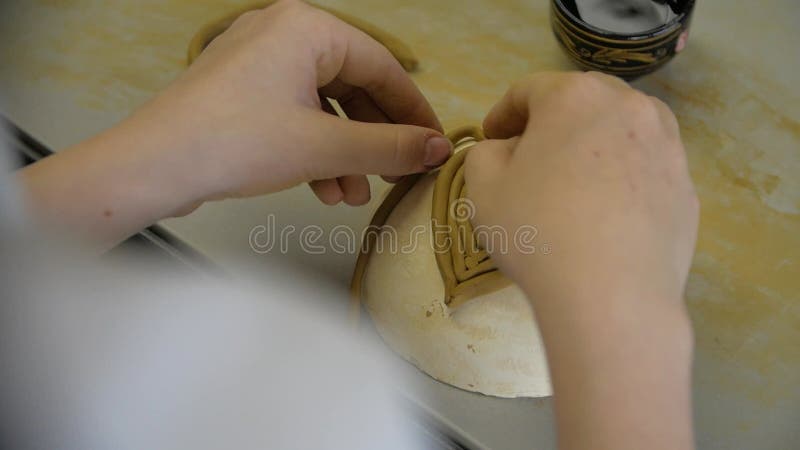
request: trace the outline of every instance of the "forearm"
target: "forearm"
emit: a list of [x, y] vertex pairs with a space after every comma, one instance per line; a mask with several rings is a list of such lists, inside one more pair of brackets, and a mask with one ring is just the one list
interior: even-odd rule
[[121, 124], [89, 140], [29, 166], [18, 173], [30, 214], [42, 227], [83, 241], [101, 252], [159, 220], [176, 214], [197, 196], [190, 177], [197, 174], [183, 167], [178, 154], [187, 143], [183, 136], [172, 135], [156, 117], [142, 112]]
[[606, 295], [599, 289], [589, 295], [570, 293], [583, 297], [577, 299], [552, 296], [536, 303], [536, 310], [548, 356], [553, 380], [560, 449], [692, 449], [691, 378], [692, 334], [689, 320], [681, 303], [675, 299], [660, 301], [612, 294]]

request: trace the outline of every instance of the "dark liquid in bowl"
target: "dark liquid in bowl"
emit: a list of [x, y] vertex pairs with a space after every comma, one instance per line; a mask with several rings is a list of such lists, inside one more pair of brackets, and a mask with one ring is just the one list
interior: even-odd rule
[[670, 22], [676, 18], [682, 6], [685, 6], [686, 0], [562, 0], [565, 7], [582, 21], [597, 28], [619, 34], [639, 34], [655, 29]]

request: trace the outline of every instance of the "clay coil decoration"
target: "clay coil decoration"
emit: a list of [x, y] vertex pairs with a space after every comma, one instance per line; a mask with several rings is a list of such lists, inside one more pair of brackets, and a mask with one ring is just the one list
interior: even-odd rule
[[[499, 272], [486, 251], [480, 248], [470, 220], [474, 214], [474, 205], [468, 200], [464, 178], [464, 162], [469, 149], [467, 148], [455, 154], [441, 169], [437, 178], [433, 195], [431, 218], [434, 235], [434, 248], [438, 267], [445, 284], [445, 303], [453, 310], [471, 298], [499, 289], [510, 284], [509, 280]], [[473, 127], [466, 127], [453, 131], [449, 137], [455, 146], [470, 142], [474, 143], [484, 139], [481, 129]]]
[[[439, 169], [433, 195], [431, 215], [433, 243], [438, 268], [445, 285], [445, 303], [452, 311], [470, 299], [502, 288], [512, 283], [496, 267], [485, 250], [480, 248], [470, 221], [475, 207], [466, 197], [463, 165], [469, 150], [465, 149], [456, 153]], [[360, 308], [361, 281], [370, 254], [379, 236], [379, 231], [394, 208], [419, 179], [420, 175], [413, 175], [394, 186], [376, 212], [364, 236], [364, 240], [356, 265], [351, 285], [351, 314], [357, 323]], [[447, 136], [457, 150], [461, 145], [479, 142], [485, 138], [481, 129], [473, 126], [465, 126], [451, 131]]]

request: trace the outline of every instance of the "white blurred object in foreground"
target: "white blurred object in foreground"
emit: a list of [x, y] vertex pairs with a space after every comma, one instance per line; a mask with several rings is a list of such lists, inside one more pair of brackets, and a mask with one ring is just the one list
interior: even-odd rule
[[352, 338], [347, 330], [333, 325], [333, 312], [323, 305], [336, 290], [319, 281], [273, 273], [260, 274], [261, 282], [246, 289], [224, 284], [221, 280], [166, 272], [165, 268], [134, 261], [100, 265], [59, 244], [58, 237], [22, 233], [21, 211], [14, 202], [5, 161], [0, 161], [0, 283], [2, 287], [0, 397], [4, 448], [115, 449], [256, 449], [417, 449], [390, 389], [392, 382], [377, 351]]

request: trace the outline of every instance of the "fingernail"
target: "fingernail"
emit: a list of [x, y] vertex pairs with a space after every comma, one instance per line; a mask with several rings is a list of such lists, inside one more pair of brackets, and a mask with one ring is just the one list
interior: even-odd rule
[[442, 165], [450, 156], [452, 152], [452, 144], [446, 137], [436, 136], [428, 139], [426, 143], [424, 164], [426, 168], [432, 169]]

